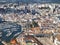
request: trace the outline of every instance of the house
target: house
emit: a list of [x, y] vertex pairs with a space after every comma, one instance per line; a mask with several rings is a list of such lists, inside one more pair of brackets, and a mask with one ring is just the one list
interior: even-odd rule
[[33, 21], [31, 25], [30, 24], [31, 30], [34, 31], [32, 32], [36, 34], [40, 33], [40, 28], [38, 24], [39, 23], [37, 23]]
[[56, 35], [54, 42], [55, 45], [60, 45], [60, 34]]

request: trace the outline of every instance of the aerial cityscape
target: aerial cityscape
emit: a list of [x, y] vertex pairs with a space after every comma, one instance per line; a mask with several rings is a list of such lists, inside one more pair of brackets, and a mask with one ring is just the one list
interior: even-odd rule
[[60, 45], [60, 0], [0, 0], [0, 45]]

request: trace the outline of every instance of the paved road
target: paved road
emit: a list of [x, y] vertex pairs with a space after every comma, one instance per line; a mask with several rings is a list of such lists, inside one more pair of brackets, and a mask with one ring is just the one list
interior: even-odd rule
[[43, 45], [38, 39], [33, 36], [27, 35], [29, 36], [26, 36], [25, 40], [33, 40], [39, 45]]

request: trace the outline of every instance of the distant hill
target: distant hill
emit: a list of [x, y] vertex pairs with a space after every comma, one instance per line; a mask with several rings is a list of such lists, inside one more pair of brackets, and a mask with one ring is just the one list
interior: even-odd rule
[[0, 4], [2, 2], [17, 2], [28, 3], [60, 3], [60, 0], [0, 0]]

